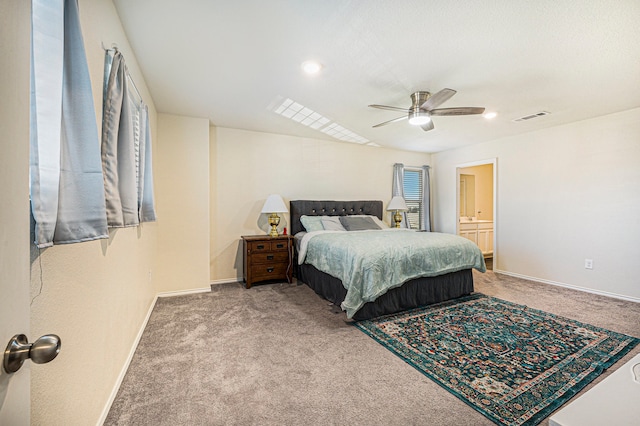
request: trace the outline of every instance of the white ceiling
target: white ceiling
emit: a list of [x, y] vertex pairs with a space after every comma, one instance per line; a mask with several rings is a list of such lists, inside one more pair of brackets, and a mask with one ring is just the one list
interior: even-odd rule
[[[381, 146], [424, 152], [436, 152], [634, 108], [640, 106], [640, 1], [636, 0], [368, 0], [234, 0], [113, 0], [159, 112], [207, 118], [217, 126], [334, 140], [330, 137], [272, 112], [287, 97], [321, 114], [349, 130]], [[426, 132], [403, 121], [373, 129], [372, 125], [398, 117], [403, 113], [367, 108], [370, 103], [410, 107], [410, 94], [421, 89], [435, 93], [446, 87], [459, 92], [441, 107], [483, 106], [499, 115], [490, 121], [480, 116], [434, 117], [435, 130]], [[303, 75], [300, 64], [311, 58], [325, 66], [319, 76]], [[552, 115], [525, 122], [513, 122], [515, 118], [546, 110]]]

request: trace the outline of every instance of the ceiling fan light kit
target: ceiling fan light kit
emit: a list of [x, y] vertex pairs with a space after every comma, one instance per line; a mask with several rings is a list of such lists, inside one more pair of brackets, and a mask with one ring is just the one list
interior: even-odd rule
[[409, 108], [402, 108], [390, 106], [373, 104], [368, 106], [373, 108], [406, 112], [405, 116], [400, 117], [372, 126], [378, 127], [398, 121], [408, 119], [409, 123], [413, 125], [420, 126], [425, 131], [429, 131], [435, 129], [430, 116], [444, 116], [471, 115], [482, 114], [486, 109], [482, 107], [474, 107], [436, 108], [456, 94], [455, 90], [446, 88], [432, 95], [429, 91], [419, 91], [411, 94], [412, 106]]
[[409, 124], [416, 125], [422, 125], [427, 123], [432, 120], [431, 119], [428, 113], [423, 111], [413, 111], [409, 112]]

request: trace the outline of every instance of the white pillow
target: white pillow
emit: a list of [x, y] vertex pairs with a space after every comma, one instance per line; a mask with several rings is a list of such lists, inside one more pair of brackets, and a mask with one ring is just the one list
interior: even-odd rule
[[322, 216], [322, 219], [321, 219], [324, 230], [341, 231], [346, 231], [346, 229], [345, 229], [340, 221], [339, 216]]
[[303, 215], [300, 219], [301, 223], [307, 232], [319, 231], [324, 229], [322, 225], [320, 216], [311, 216]]

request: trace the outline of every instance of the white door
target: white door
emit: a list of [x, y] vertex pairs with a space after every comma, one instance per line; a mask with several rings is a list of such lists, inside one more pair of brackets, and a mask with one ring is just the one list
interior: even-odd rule
[[[2, 71], [0, 75], [0, 345], [0, 356], [14, 334], [26, 334], [32, 342], [33, 336], [29, 335], [30, 302], [29, 223], [28, 177], [29, 159], [29, 71], [30, 49], [30, 1], [1, 1], [0, 6], [0, 59]], [[0, 365], [0, 425], [28, 425], [30, 421], [30, 362], [27, 361], [19, 371], [8, 375]]]

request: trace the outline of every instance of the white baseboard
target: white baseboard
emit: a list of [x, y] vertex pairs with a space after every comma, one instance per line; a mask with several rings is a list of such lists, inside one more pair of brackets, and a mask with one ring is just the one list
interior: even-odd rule
[[622, 300], [640, 303], [640, 298], [613, 293], [605, 291], [588, 288], [559, 282], [533, 277], [506, 271], [494, 269], [493, 272], [501, 274], [515, 277], [546, 284], [567, 288], [593, 294], [600, 295]]
[[98, 421], [97, 425], [101, 426], [105, 421], [119, 389], [134, 355], [150, 317], [158, 298], [157, 294], [151, 303], [145, 318], [142, 323], [137, 335], [135, 338], [128, 356], [115, 383], [108, 400]]
[[186, 290], [163, 292], [157, 294], [157, 297], [171, 297], [184, 295], [191, 294], [202, 293], [211, 291], [211, 287], [207, 287], [203, 288], [198, 288]]
[[243, 280], [243, 278], [239, 277], [241, 278], [231, 278], [223, 279], [213, 280], [209, 283], [212, 285], [216, 285], [225, 284], [242, 282]]

